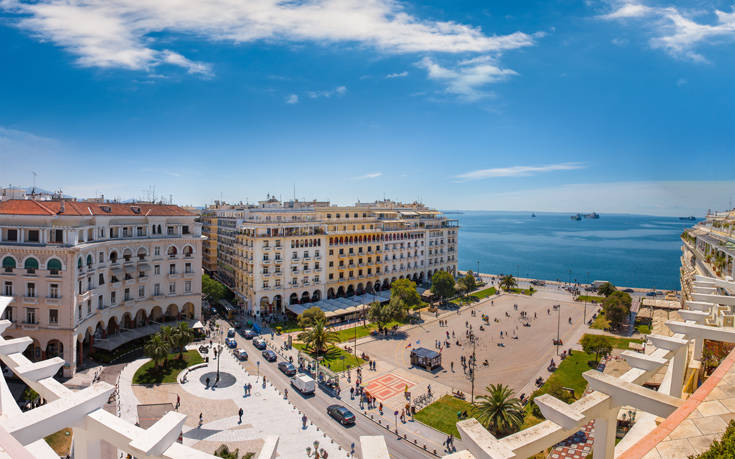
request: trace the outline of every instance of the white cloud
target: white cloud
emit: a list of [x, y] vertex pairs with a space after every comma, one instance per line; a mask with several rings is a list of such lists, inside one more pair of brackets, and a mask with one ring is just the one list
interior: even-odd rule
[[385, 78], [389, 79], [396, 78], [402, 78], [407, 76], [408, 75], [408, 71], [402, 71], [404, 72], [396, 73], [390, 73], [385, 76]]
[[682, 77], [683, 78], [678, 78], [676, 82], [676, 85], [680, 87], [685, 85], [689, 82], [688, 81], [687, 79]]
[[585, 167], [582, 163], [563, 163], [540, 166], [516, 166], [501, 168], [484, 169], [472, 171], [455, 176], [458, 181], [467, 181], [500, 177], [514, 177], [535, 175], [541, 173], [556, 171], [581, 169]]
[[195, 62], [161, 47], [163, 33], [237, 44], [265, 40], [278, 42], [355, 43], [389, 53], [496, 53], [533, 45], [535, 36], [520, 32], [503, 35], [488, 35], [478, 27], [454, 22], [423, 19], [409, 14], [398, 0], [305, 0], [295, 1], [273, 0], [247, 1], [223, 0], [42, 0], [31, 2], [16, 0], [0, 0], [0, 9], [13, 17], [18, 26], [77, 55], [79, 65], [151, 71], [153, 67], [166, 63], [181, 66], [191, 73], [210, 74], [212, 70], [205, 64]]
[[476, 58], [461, 61], [454, 68], [444, 67], [428, 56], [416, 63], [417, 66], [426, 70], [429, 78], [442, 82], [445, 86], [445, 92], [457, 96], [466, 101], [475, 101], [490, 96], [491, 92], [481, 89], [486, 85], [503, 80], [518, 73], [510, 69], [503, 69], [495, 64], [495, 59], [490, 56], [480, 56]]
[[360, 176], [353, 177], [354, 180], [359, 180], [374, 179], [379, 177], [382, 176], [382, 172], [376, 172], [372, 173], [368, 173]]
[[296, 94], [291, 94], [287, 97], [285, 102], [288, 104], [297, 104], [299, 101], [299, 96]]
[[706, 58], [697, 51], [697, 47], [707, 44], [715, 44], [719, 42], [735, 40], [735, 8], [729, 13], [718, 10], [711, 12], [715, 19], [714, 23], [698, 22], [693, 19], [695, 15], [701, 15], [701, 12], [693, 13], [681, 10], [674, 6], [662, 7], [647, 6], [636, 0], [625, 0], [613, 11], [600, 17], [609, 20], [633, 20], [646, 21], [647, 28], [653, 32], [649, 42], [650, 46], [655, 49], [661, 49], [670, 55], [677, 58], [701, 62], [706, 62]]
[[309, 98], [315, 99], [320, 98], [330, 98], [334, 96], [344, 96], [347, 92], [347, 88], [344, 86], [339, 86], [335, 88], [330, 90], [312, 91], [307, 91], [306, 94]]

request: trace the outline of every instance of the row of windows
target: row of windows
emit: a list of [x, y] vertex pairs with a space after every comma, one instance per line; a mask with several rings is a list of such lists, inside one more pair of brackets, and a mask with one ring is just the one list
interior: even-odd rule
[[[33, 282], [27, 282], [24, 297], [35, 298], [37, 294], [36, 284]], [[48, 298], [59, 298], [59, 284], [53, 283], [48, 285]], [[14, 283], [10, 281], [4, 281], [3, 292], [4, 296], [14, 296]]]
[[[87, 291], [96, 288], [93, 282], [92, 276], [87, 276]], [[185, 263], [184, 269], [184, 273], [189, 274], [193, 273], [192, 264], [190, 263]], [[169, 269], [168, 273], [171, 275], [178, 273], [176, 264], [169, 264]], [[103, 272], [98, 275], [98, 286], [105, 284], [105, 276]], [[113, 283], [119, 282], [118, 274], [110, 273], [110, 282]], [[161, 275], [161, 265], [154, 265], [154, 275]], [[133, 275], [126, 271], [123, 275], [123, 280], [133, 280]], [[83, 286], [83, 281], [81, 278], [78, 282], [78, 293], [84, 293]], [[138, 278], [145, 278], [147, 275], [146, 270], [142, 270], [138, 272]]]
[[[39, 261], [34, 257], [29, 257], [24, 260], [23, 265], [24, 268], [28, 274], [34, 274], [37, 269], [39, 269]], [[52, 274], [56, 274], [63, 269], [61, 261], [55, 258], [52, 258], [46, 262], [46, 267]], [[2, 261], [2, 266], [5, 272], [12, 273], [17, 266], [16, 260], [11, 256], [5, 256]]]
[[[25, 312], [24, 323], [29, 324], [38, 324], [38, 308], [34, 308], [26, 307]], [[48, 320], [49, 324], [58, 324], [59, 313], [58, 309], [48, 309], [48, 315], [49, 313]], [[3, 319], [13, 322], [15, 321], [14, 307], [7, 307], [3, 315]]]

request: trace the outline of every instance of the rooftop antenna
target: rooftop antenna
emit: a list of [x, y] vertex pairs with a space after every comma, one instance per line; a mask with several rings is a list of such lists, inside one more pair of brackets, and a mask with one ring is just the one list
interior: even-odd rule
[[38, 172], [32, 171], [33, 179], [33, 183], [32, 194], [35, 194], [36, 185], [36, 181], [37, 173]]

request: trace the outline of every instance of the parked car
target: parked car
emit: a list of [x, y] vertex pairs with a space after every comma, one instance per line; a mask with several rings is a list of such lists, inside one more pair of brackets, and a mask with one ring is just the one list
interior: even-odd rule
[[623, 292], [630, 293], [634, 293], [634, 290], [631, 288], [627, 288], [623, 290]]
[[280, 371], [281, 371], [288, 376], [294, 376], [297, 372], [297, 371], [294, 365], [289, 362], [283, 361], [278, 363], [278, 367]]
[[239, 360], [244, 361], [248, 360], [248, 356], [247, 352], [243, 349], [239, 348], [234, 351], [234, 354]]
[[315, 392], [316, 385], [314, 379], [307, 375], [302, 373], [303, 374], [298, 374], [291, 378], [291, 384], [296, 390], [305, 395], [312, 394]]
[[235, 339], [233, 338], [227, 337], [229, 338], [226, 338], [225, 342], [228, 347], [233, 349], [237, 347], [237, 343]]
[[646, 296], [652, 297], [657, 295], [658, 294], [654, 291], [650, 291], [652, 292], [648, 292], [647, 291]]
[[236, 333], [235, 328], [229, 328], [227, 332], [227, 337], [230, 338], [234, 338]]
[[327, 413], [333, 418], [339, 422], [343, 425], [350, 425], [355, 424], [356, 419], [354, 414], [344, 406], [334, 404], [336, 405], [330, 405], [327, 409]]
[[277, 360], [277, 354], [273, 351], [269, 349], [262, 351], [262, 355], [266, 361], [271, 362], [273, 362]]
[[262, 338], [258, 337], [258, 338], [253, 339], [253, 344], [257, 349], [262, 350], [266, 348], [266, 341]]
[[243, 335], [245, 339], [252, 339], [256, 337], [257, 335], [257, 334], [254, 330], [250, 329], [248, 329], [244, 331]]

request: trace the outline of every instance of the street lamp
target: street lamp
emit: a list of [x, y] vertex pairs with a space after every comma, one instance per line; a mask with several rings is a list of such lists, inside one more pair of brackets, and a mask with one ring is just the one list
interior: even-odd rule
[[223, 346], [220, 344], [218, 344], [216, 349], [217, 349], [218, 354], [217, 359], [217, 372], [215, 384], [219, 383], [220, 377], [220, 364], [222, 353]]
[[553, 305], [553, 309], [557, 310], [558, 314], [557, 337], [556, 342], [556, 350], [557, 356], [559, 355], [560, 337], [560, 304], [556, 304], [558, 305]]

